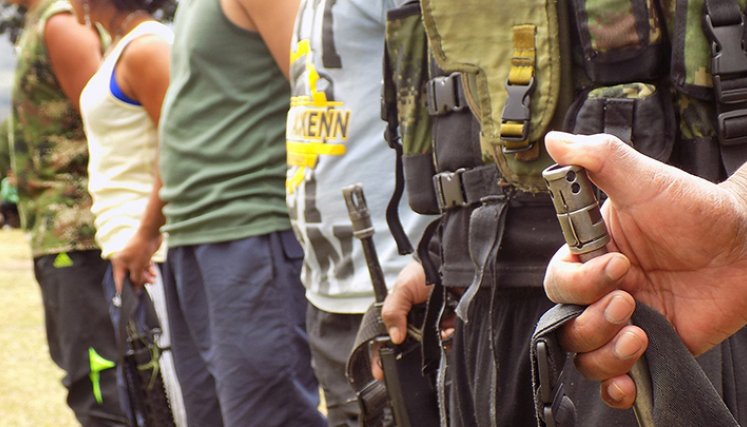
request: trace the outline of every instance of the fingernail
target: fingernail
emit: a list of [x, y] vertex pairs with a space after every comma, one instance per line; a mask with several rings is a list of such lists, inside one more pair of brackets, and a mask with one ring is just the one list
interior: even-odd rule
[[395, 326], [388, 328], [388, 331], [390, 338], [393, 341], [397, 343], [400, 341], [400, 335], [399, 328]]
[[611, 281], [617, 281], [627, 272], [628, 268], [628, 264], [623, 257], [619, 256], [615, 256], [610, 259], [605, 267], [604, 273], [607, 278]]
[[624, 392], [621, 387], [619, 387], [616, 383], [612, 383], [607, 389], [607, 395], [613, 402], [618, 403], [622, 401], [624, 397]]
[[644, 347], [644, 341], [638, 337], [634, 332], [626, 332], [621, 336], [619, 337], [614, 346], [614, 352], [617, 357], [622, 360], [630, 359], [638, 353]]
[[619, 295], [614, 295], [608, 303], [604, 311], [604, 316], [607, 321], [613, 324], [617, 325], [625, 323], [629, 318], [634, 310], [635, 306], [631, 306], [625, 298]]

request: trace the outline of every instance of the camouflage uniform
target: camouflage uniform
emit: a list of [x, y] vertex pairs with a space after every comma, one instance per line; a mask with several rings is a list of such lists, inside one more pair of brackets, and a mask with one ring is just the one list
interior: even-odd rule
[[[542, 143], [547, 130], [556, 129], [585, 134], [612, 133], [647, 155], [714, 181], [723, 179], [735, 160], [716, 139], [710, 43], [703, 31], [703, 1], [628, 0], [519, 1], [469, 0], [456, 9], [450, 0], [420, 0], [430, 53], [433, 58], [427, 96], [432, 117], [433, 161], [442, 193], [435, 196], [441, 210], [439, 271], [428, 278], [461, 298], [448, 368], [451, 380], [449, 426], [533, 425], [536, 421], [529, 371], [529, 337], [540, 315], [551, 306], [541, 287], [546, 263], [563, 242], [548, 195], [540, 193], [544, 186], [538, 173], [551, 163]], [[740, 386], [747, 381], [747, 371], [737, 363], [747, 355], [747, 329], [698, 359], [731, 410], [744, 418], [745, 398]], [[570, 365], [563, 378], [566, 391], [574, 400], [580, 425], [636, 426], [632, 413], [609, 409], [598, 400], [598, 384], [584, 379]], [[416, 92], [406, 86], [422, 87], [419, 70], [406, 71], [413, 54], [402, 59], [392, 55], [395, 69], [402, 64], [404, 76], [393, 75], [398, 89], [400, 131], [406, 154], [413, 123], [427, 122], [413, 113], [410, 100]], [[389, 21], [391, 31], [403, 28], [403, 35], [389, 34], [387, 40], [390, 52], [413, 38], [410, 30]], [[473, 180], [492, 157], [500, 167], [500, 181], [489, 175]], [[425, 197], [430, 178], [413, 186]], [[457, 72], [461, 83], [439, 86], [450, 79]], [[407, 179], [418, 174], [407, 172], [408, 158], [404, 159]], [[426, 368], [435, 366], [426, 351]], [[474, 124], [472, 114], [481, 121]]]
[[52, 359], [66, 372], [63, 383], [69, 390], [68, 403], [82, 425], [124, 425], [117, 392], [112, 360], [116, 360], [116, 347], [101, 284], [107, 265], [102, 259], [94, 241], [93, 217], [90, 211], [91, 199], [87, 192], [87, 146], [80, 117], [61, 89], [52, 69], [46, 50], [43, 33], [47, 20], [57, 13], [71, 13], [71, 6], [66, 1], [42, 0], [27, 13], [25, 27], [18, 44], [19, 54], [12, 93], [11, 152], [13, 167], [18, 179], [19, 201], [25, 228], [31, 232], [31, 243], [35, 274], [42, 290], [48, 343]]

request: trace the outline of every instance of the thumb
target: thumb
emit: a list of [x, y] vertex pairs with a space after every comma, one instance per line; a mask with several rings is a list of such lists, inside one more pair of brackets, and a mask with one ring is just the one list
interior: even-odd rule
[[122, 289], [124, 280], [127, 273], [126, 269], [123, 265], [118, 262], [113, 262], [112, 264], [113, 276], [116, 290], [117, 294], [121, 294]]
[[631, 185], [631, 181], [646, 180], [656, 177], [665, 165], [650, 158], [638, 152], [615, 136], [604, 134], [586, 136], [553, 131], [548, 133], [545, 138], [547, 151], [556, 162], [563, 165], [575, 165], [585, 168], [596, 185], [613, 199], [622, 202], [639, 199], [643, 196], [641, 188]]
[[408, 292], [403, 291], [404, 288], [399, 288], [395, 287], [391, 293], [387, 297], [382, 307], [381, 316], [385, 326], [393, 343], [398, 344], [404, 341], [405, 335], [407, 328], [407, 316], [413, 305], [413, 300]]

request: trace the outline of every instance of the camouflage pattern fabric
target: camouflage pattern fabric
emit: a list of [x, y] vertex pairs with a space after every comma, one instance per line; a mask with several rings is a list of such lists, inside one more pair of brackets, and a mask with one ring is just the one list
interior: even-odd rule
[[387, 21], [387, 52], [389, 56], [393, 82], [396, 87], [397, 110], [404, 155], [424, 154], [431, 151], [431, 122], [426, 105], [425, 84], [429, 79], [428, 66], [428, 52], [425, 32], [419, 13], [406, 16], [391, 17]]
[[63, 93], [53, 73], [47, 54], [43, 36], [44, 26], [48, 18], [58, 13], [69, 13], [73, 10], [67, 1], [55, 0], [43, 0], [27, 14], [25, 26], [18, 45], [19, 54], [13, 87], [11, 139], [13, 168], [17, 175], [21, 210], [25, 228], [31, 232], [32, 253], [34, 257], [66, 251], [95, 249], [93, 217], [90, 211], [91, 199], [87, 191], [87, 144], [79, 114]]
[[655, 91], [655, 87], [653, 85], [636, 82], [596, 88], [589, 92], [588, 99], [609, 98], [636, 99], [644, 99], [652, 96]]
[[588, 0], [582, 2], [587, 16], [586, 24], [589, 33], [591, 49], [597, 53], [604, 53], [623, 48], [639, 48], [646, 45], [658, 43], [662, 37], [656, 6], [652, 0], [645, 0], [645, 10], [636, 10], [644, 6], [639, 2], [633, 2], [626, 0]]

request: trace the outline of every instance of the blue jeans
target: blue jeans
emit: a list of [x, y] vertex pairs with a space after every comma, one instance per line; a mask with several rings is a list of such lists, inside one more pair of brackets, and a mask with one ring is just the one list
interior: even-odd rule
[[310, 364], [310, 355], [304, 321], [306, 306], [303, 287], [299, 278], [303, 253], [291, 231], [283, 231], [233, 241], [169, 248], [164, 285], [171, 326], [173, 354], [177, 373], [182, 387], [189, 425], [214, 426], [310, 427], [327, 425], [317, 409], [319, 402], [318, 385]]

